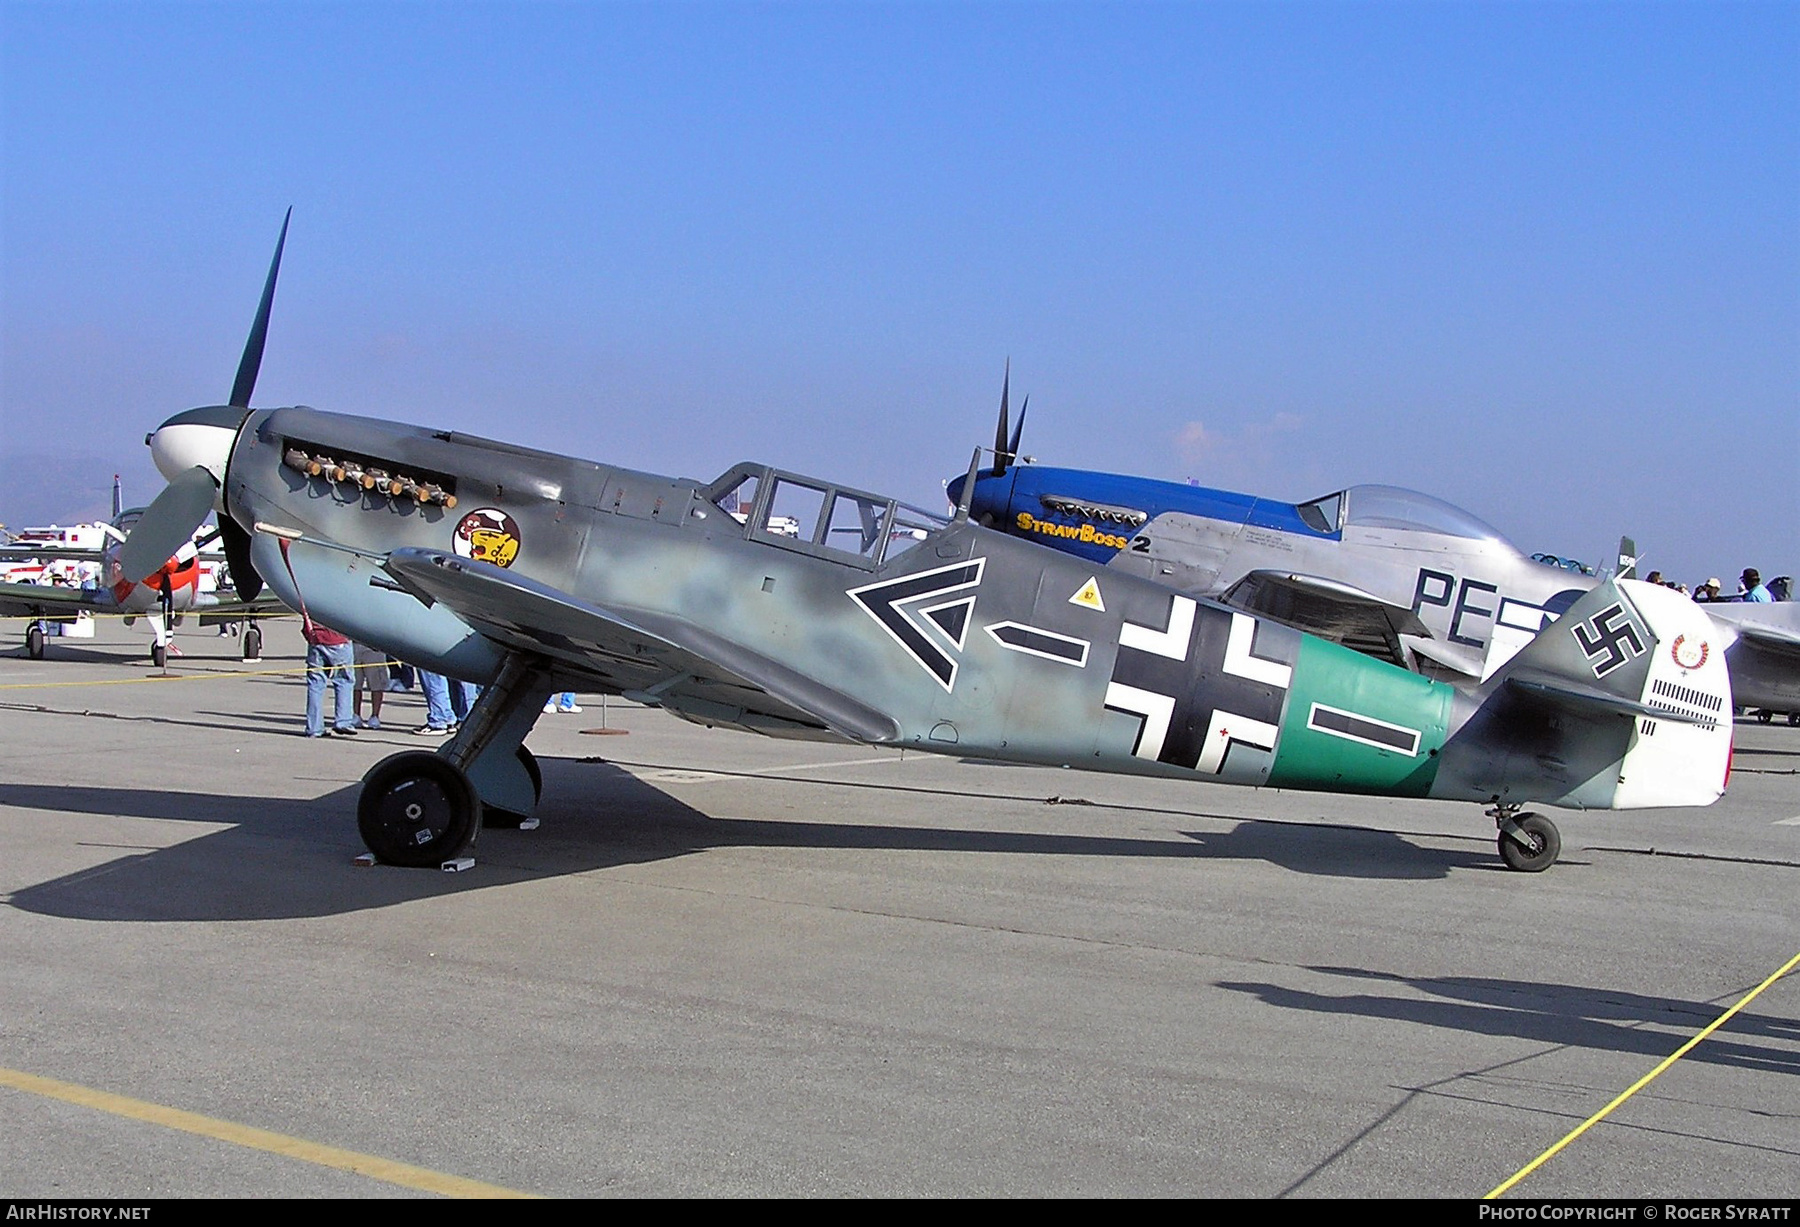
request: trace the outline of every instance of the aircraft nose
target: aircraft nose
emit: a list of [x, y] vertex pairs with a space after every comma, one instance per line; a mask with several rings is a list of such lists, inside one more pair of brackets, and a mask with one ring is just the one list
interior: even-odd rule
[[248, 409], [232, 406], [212, 406], [188, 410], [173, 416], [145, 437], [155, 464], [166, 479], [172, 482], [182, 473], [196, 467], [206, 469], [222, 487], [225, 468], [238, 432], [249, 413]]

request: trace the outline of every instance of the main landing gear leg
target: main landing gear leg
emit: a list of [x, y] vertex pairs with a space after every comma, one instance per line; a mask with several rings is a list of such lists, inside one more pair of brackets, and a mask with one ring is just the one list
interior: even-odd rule
[[1498, 847], [1501, 858], [1509, 868], [1523, 872], [1542, 872], [1557, 860], [1561, 845], [1560, 834], [1554, 823], [1538, 812], [1521, 812], [1518, 804], [1499, 804], [1484, 812], [1495, 819], [1499, 830]]
[[518, 825], [535, 811], [539, 787], [523, 741], [555, 687], [543, 662], [519, 652], [507, 656], [497, 680], [482, 693], [459, 732], [440, 752], [407, 751], [382, 760], [365, 777], [358, 807], [358, 827], [369, 849], [384, 863], [413, 867], [437, 866], [465, 853], [479, 834], [485, 810], [496, 818], [490, 825]]

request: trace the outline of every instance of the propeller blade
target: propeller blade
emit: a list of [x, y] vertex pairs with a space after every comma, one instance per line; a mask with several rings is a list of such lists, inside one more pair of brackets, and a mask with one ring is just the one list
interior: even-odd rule
[[1010, 358], [1007, 358], [1003, 381], [1003, 389], [994, 446], [995, 460], [993, 475], [1000, 476], [1004, 474], [1007, 463], [1008, 423], [1010, 372]]
[[183, 472], [161, 492], [145, 511], [121, 548], [120, 565], [126, 577], [139, 582], [162, 568], [191, 537], [213, 507], [217, 487], [212, 476], [206, 469], [197, 466]]
[[291, 205], [284, 221], [256, 315], [242, 357], [228, 404], [235, 407], [247, 408], [254, 389], [262, 358], [281, 258], [292, 210]]
[[219, 523], [219, 534], [222, 538], [233, 585], [240, 600], [253, 601], [262, 591], [264, 582], [251, 559], [251, 538], [248, 532], [227, 516], [221, 516]]
[[1011, 435], [1008, 450], [1008, 462], [1016, 461], [1019, 455], [1023, 428], [1029, 404], [1029, 395], [1027, 395], [1022, 403], [1020, 415]]

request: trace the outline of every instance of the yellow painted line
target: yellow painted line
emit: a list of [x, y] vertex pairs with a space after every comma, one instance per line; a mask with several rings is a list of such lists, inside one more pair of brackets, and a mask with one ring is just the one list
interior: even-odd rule
[[1800, 963], [1800, 952], [1705, 1028], [1600, 1110], [1500, 1185], [1485, 1195], [1484, 1200], [1495, 1199], [1507, 1191], [1608, 1115], [1710, 1035], [1770, 986]]
[[98, 1090], [0, 1067], [0, 1085], [77, 1105], [327, 1167], [347, 1171], [411, 1189], [459, 1198], [516, 1199], [538, 1196], [388, 1160]]

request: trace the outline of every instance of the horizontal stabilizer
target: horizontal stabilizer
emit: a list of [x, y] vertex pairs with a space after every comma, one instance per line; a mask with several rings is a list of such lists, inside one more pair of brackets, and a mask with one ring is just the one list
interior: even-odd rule
[[1707, 717], [1698, 713], [1657, 707], [1616, 695], [1596, 687], [1584, 686], [1576, 682], [1545, 679], [1522, 675], [1508, 675], [1505, 684], [1526, 695], [1539, 697], [1555, 705], [1644, 716], [1684, 723], [1716, 723], [1717, 717]]

